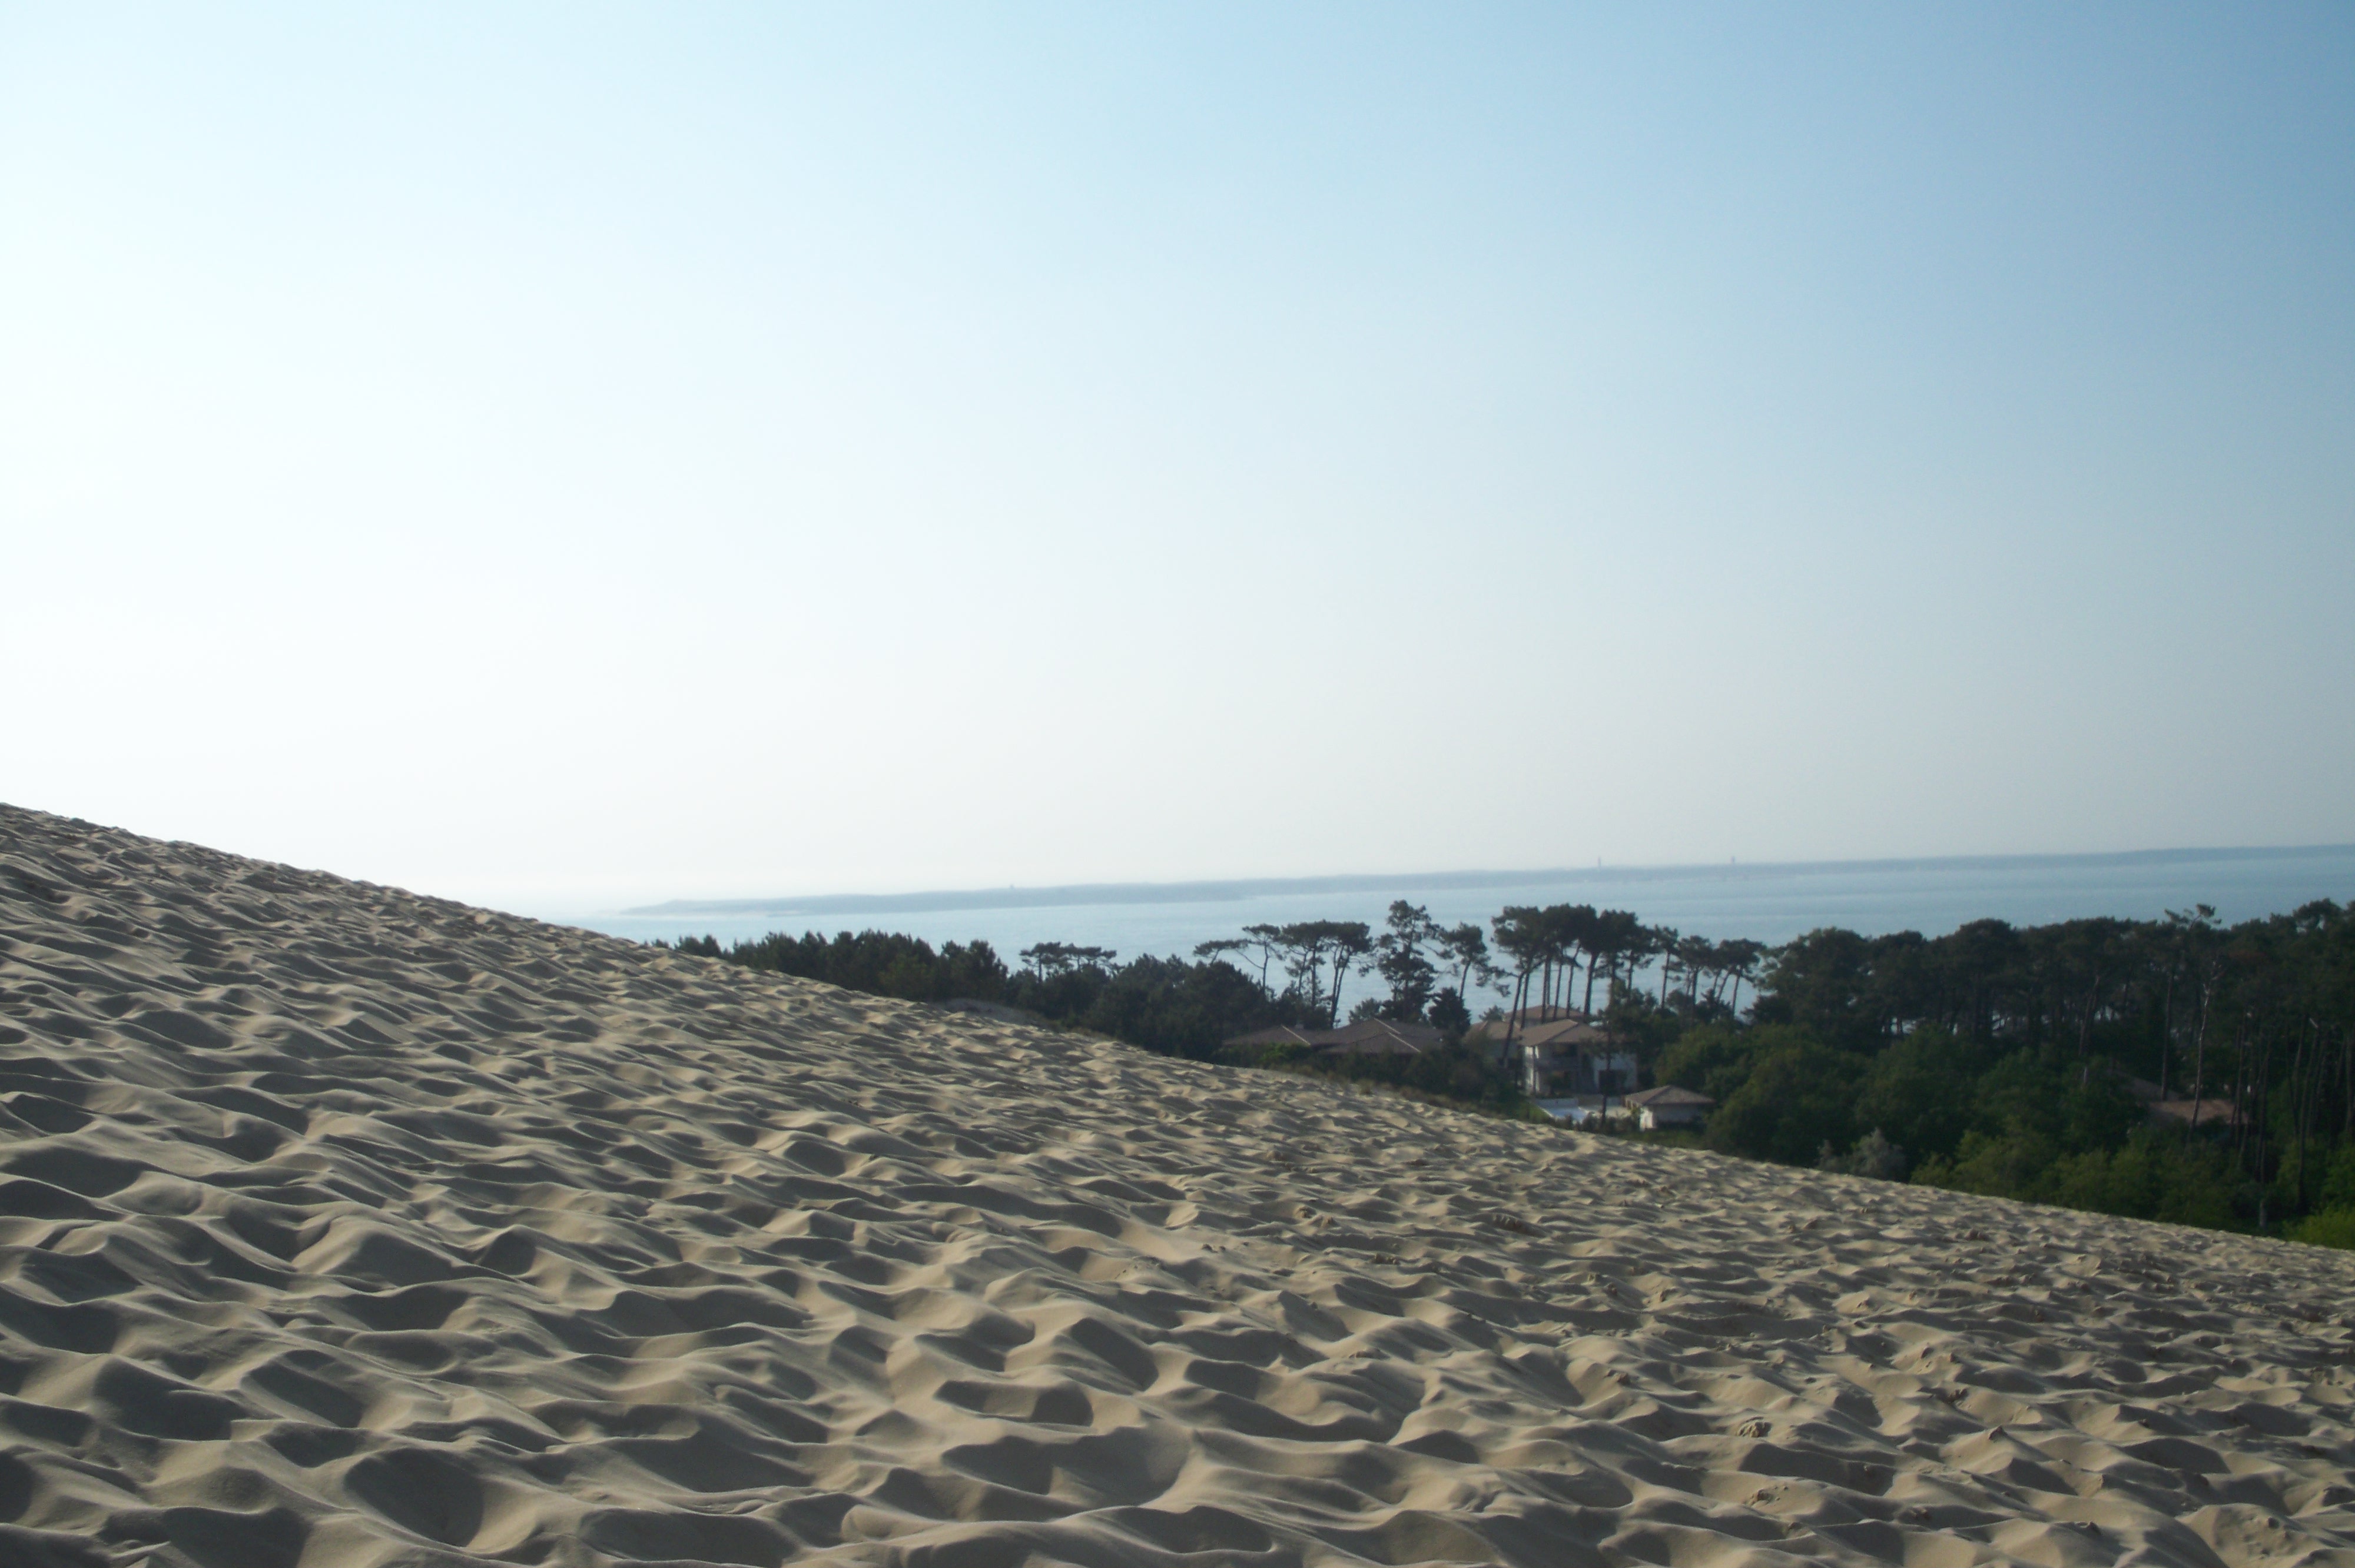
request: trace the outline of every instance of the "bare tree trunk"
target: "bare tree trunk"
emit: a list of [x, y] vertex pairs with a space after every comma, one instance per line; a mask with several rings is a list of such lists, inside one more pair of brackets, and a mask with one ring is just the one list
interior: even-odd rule
[[2245, 1123], [2241, 1115], [2242, 1097], [2246, 1065], [2245, 1021], [2235, 1029], [2233, 1074], [2228, 1106], [2228, 1121], [2232, 1155], [2235, 1169], [2245, 1172]]
[[2192, 1112], [2187, 1136], [2196, 1131], [2201, 1111], [2204, 1090], [2204, 1051], [2213, 983], [2203, 988], [2200, 1014], [2195, 1040], [2195, 1077]]
[[2299, 1213], [2307, 1211], [2307, 1154], [2310, 1127], [2320, 1089], [2322, 1075], [2322, 1050], [2318, 1023], [2309, 1020], [2309, 1032], [2313, 1066], [2311, 1086], [2305, 1082], [2307, 1075], [2301, 1074], [2297, 1141], [2298, 1181], [2296, 1195]]
[[2172, 1052], [2172, 996], [2175, 981], [2174, 970], [2169, 969], [2163, 1002], [2158, 1100], [2162, 1103], [2167, 1099], [2166, 1092]]
[[[2262, 1187], [2270, 1188], [2266, 1171], [2267, 1147], [2270, 1130], [2271, 1070], [2274, 1041], [2267, 1033], [2252, 1085], [2252, 1145], [2256, 1161], [2256, 1177]], [[2261, 1196], [2261, 1225], [2264, 1213], [2264, 1200]]]
[[2299, 1099], [2307, 1061], [2307, 1039], [2302, 1035], [2298, 1040], [2294, 1053], [2291, 1075], [2289, 1082], [2293, 1124], [2293, 1159], [2299, 1161], [2298, 1184], [2298, 1208], [2302, 1211], [2305, 1181], [2303, 1168], [2304, 1133]]

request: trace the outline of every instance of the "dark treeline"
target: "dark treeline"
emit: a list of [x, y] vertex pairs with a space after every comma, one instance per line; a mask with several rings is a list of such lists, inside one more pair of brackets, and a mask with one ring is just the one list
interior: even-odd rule
[[2094, 918], [2028, 928], [1979, 920], [1940, 938], [1819, 929], [1767, 953], [1747, 1019], [1708, 1018], [1623, 997], [1618, 1027], [1647, 1044], [1657, 1076], [1716, 1097], [1706, 1140], [1731, 1152], [1911, 1177], [1926, 1184], [2211, 1226], [2282, 1230], [2309, 1240], [2355, 1242], [2355, 918], [2329, 902], [2225, 928], [2206, 906], [2148, 922]]
[[[1395, 903], [1384, 926], [1327, 920], [1246, 927], [1241, 938], [1202, 944], [1190, 963], [1046, 942], [1011, 969], [983, 942], [943, 947], [892, 934], [773, 936], [725, 949], [709, 937], [680, 943], [684, 950], [913, 1001], [991, 1001], [1174, 1055], [1372, 1078], [1519, 1114], [1527, 1110], [1510, 1027], [1463, 1042], [1482, 990], [1508, 999], [1514, 1010], [1588, 1012], [1637, 1060], [1646, 1084], [1678, 1084], [1715, 1098], [1700, 1139], [1730, 1153], [2110, 1213], [2355, 1245], [2355, 912], [2328, 902], [2226, 927], [2206, 906], [2154, 921], [2089, 919], [2027, 928], [1987, 919], [1936, 938], [1819, 929], [1781, 946], [1695, 938], [1585, 905], [1506, 908], [1488, 926], [1441, 927], [1415, 905]], [[1332, 1026], [1351, 975], [1380, 980], [1349, 1015], [1433, 1025], [1444, 1044], [1423, 1056], [1316, 1056], [1297, 1046], [1229, 1047], [1221, 1043], [1270, 1025]]]
[[2151, 921], [2086, 919], [2028, 928], [1984, 919], [1935, 939], [1909, 932], [1877, 938], [1826, 927], [1774, 948], [1751, 941], [1708, 942], [1586, 906], [1507, 909], [1492, 925], [1505, 965], [1491, 976], [1520, 1005], [1593, 1009], [1654, 1083], [1675, 1083], [1716, 1099], [1700, 1139], [1725, 1152], [2138, 1217], [2282, 1233], [2330, 1245], [2355, 1245], [2355, 913], [2324, 900], [2290, 914], [2223, 927], [2207, 906]]
[[[1336, 1021], [1337, 987], [1357, 966], [1382, 950], [1362, 923], [1308, 922], [1287, 927], [1253, 927], [1261, 934], [1241, 944], [1206, 944], [1194, 960], [1141, 956], [1122, 964], [1110, 949], [1050, 942], [1023, 950], [1019, 968], [1009, 968], [986, 941], [944, 944], [938, 951], [919, 938], [877, 931], [794, 937], [781, 933], [725, 947], [710, 937], [683, 938], [677, 950], [886, 996], [931, 1002], [979, 1001], [1012, 1007], [1058, 1024], [1100, 1033], [1161, 1054], [1226, 1065], [1295, 1070], [1389, 1085], [1509, 1114], [1531, 1114], [1511, 1075], [1497, 1064], [1462, 1049], [1460, 1025], [1435, 1052], [1418, 1056], [1320, 1055], [1294, 1044], [1227, 1047], [1234, 1037], [1279, 1025], [1322, 1030]], [[1258, 956], [1248, 970], [1228, 956], [1246, 949]], [[1459, 985], [1454, 1012], [1464, 1014]]]

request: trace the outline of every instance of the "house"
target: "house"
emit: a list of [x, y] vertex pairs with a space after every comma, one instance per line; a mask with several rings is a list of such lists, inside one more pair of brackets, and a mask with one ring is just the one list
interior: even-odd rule
[[1465, 1048], [1479, 1051], [1494, 1061], [1501, 1060], [1509, 1043], [1515, 1048], [1532, 1028], [1563, 1022], [1592, 1022], [1588, 1014], [1560, 1007], [1545, 1006], [1524, 1008], [1475, 1023], [1465, 1038]]
[[1637, 1059], [1586, 1015], [1558, 1009], [1531, 1009], [1477, 1025], [1466, 1038], [1466, 1044], [1487, 1052], [1494, 1059], [1518, 1054], [1522, 1086], [1533, 1099], [1596, 1096], [1606, 1099], [1629, 1093], [1637, 1082]]
[[1231, 1047], [1255, 1048], [1280, 1045], [1304, 1046], [1320, 1055], [1362, 1054], [1414, 1056], [1439, 1049], [1444, 1042], [1440, 1030], [1429, 1024], [1367, 1019], [1333, 1030], [1308, 1030], [1292, 1026], [1274, 1026], [1227, 1039], [1223, 1044]]
[[1633, 1124], [1645, 1131], [1697, 1125], [1715, 1104], [1712, 1098], [1672, 1085], [1636, 1091], [1620, 1098], [1599, 1094], [1539, 1098], [1534, 1102], [1549, 1118], [1578, 1128]]
[[1639, 1128], [1647, 1130], [1698, 1125], [1716, 1104], [1711, 1097], [1671, 1084], [1636, 1092], [1626, 1097], [1625, 1104], [1635, 1116]]
[[1439, 1028], [1422, 1022], [1366, 1019], [1327, 1033], [1316, 1046], [1319, 1054], [1350, 1054], [1419, 1055], [1440, 1048], [1444, 1041]]
[[2246, 1115], [2239, 1110], [2232, 1100], [2205, 1097], [2196, 1101], [2187, 1098], [2153, 1102], [2147, 1107], [2153, 1123], [2211, 1128], [2227, 1128], [2245, 1123]]
[[2161, 1086], [2141, 1077], [2127, 1077], [2123, 1086], [2143, 1106], [2151, 1124], [2222, 1128], [2230, 1128], [2245, 1123], [2245, 1114], [2233, 1100], [2204, 1097], [2196, 1100], [2189, 1097], [2168, 1098]]
[[1313, 1046], [1316, 1043], [1316, 1035], [1330, 1032], [1313, 1032], [1288, 1025], [1279, 1025], [1261, 1029], [1223, 1040], [1222, 1044], [1227, 1047], [1258, 1048], [1284, 1045]]

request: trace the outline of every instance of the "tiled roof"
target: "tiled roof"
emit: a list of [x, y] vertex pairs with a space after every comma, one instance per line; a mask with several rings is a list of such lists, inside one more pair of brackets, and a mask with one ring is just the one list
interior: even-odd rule
[[[1546, 1022], [1512, 1024], [1509, 1034], [1513, 1042], [1534, 1049], [1555, 1051], [1605, 1048], [1613, 1044], [1609, 1032], [1582, 1017], [1574, 1015]], [[1471, 1037], [1490, 1042], [1507, 1039], [1508, 1024], [1506, 1021], [1494, 1021], [1479, 1025]]]
[[1666, 1085], [1635, 1093], [1625, 1097], [1625, 1102], [1632, 1107], [1689, 1106], [1714, 1107], [1713, 1097], [1674, 1085]]
[[1229, 1045], [1298, 1044], [1331, 1054], [1418, 1054], [1439, 1048], [1443, 1038], [1439, 1030], [1430, 1024], [1362, 1019], [1337, 1030], [1315, 1031], [1288, 1026], [1274, 1026], [1231, 1038], [1223, 1043]]
[[1279, 1025], [1265, 1028], [1226, 1039], [1223, 1044], [1230, 1046], [1287, 1044], [1314, 1045], [1320, 1035], [1292, 1026]]

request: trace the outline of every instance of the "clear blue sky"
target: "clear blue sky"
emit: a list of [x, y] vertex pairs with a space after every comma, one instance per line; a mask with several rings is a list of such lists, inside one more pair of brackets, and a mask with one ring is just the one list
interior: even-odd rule
[[0, 652], [10, 679], [0, 799], [512, 907], [565, 912], [646, 897], [1455, 867], [2355, 841], [2355, 6], [2311, 5], [1371, 6], [0, 7]]

